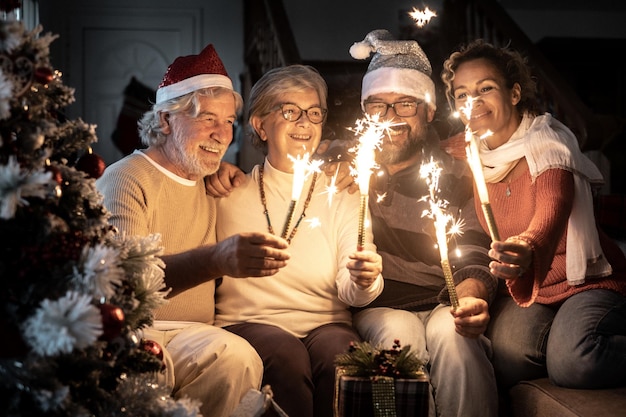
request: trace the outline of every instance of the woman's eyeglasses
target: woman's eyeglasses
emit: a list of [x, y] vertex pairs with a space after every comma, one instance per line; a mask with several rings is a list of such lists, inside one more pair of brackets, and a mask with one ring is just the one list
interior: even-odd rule
[[279, 105], [279, 109], [284, 119], [291, 122], [296, 122], [301, 118], [303, 113], [307, 115], [307, 117], [311, 123], [315, 124], [319, 124], [325, 121], [327, 110], [318, 106], [314, 106], [307, 109], [303, 109], [296, 105], [292, 103], [283, 103]]

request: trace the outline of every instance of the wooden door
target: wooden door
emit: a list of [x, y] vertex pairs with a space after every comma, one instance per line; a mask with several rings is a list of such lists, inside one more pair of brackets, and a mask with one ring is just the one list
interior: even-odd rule
[[146, 86], [156, 89], [168, 65], [178, 56], [198, 53], [208, 42], [214, 44], [237, 88], [237, 80], [243, 66], [241, 1], [227, 0], [181, 0], [177, 2], [158, 0], [143, 1], [139, 0], [128, 1], [112, 0], [86, 2], [81, 0], [56, 0], [52, 2], [40, 2], [40, 20], [44, 27], [44, 31], [59, 34], [59, 38], [52, 44], [51, 51], [54, 64], [64, 72], [64, 82], [75, 89], [76, 102], [67, 108], [68, 117], [75, 119], [80, 117], [87, 123], [97, 125], [96, 132], [99, 139], [93, 149], [109, 164], [124, 156], [113, 142], [111, 136], [116, 126], [118, 116], [122, 107], [124, 90], [133, 77]]

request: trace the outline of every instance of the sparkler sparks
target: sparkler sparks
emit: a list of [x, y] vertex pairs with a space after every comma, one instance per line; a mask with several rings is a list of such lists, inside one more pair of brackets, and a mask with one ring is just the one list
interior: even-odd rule
[[440, 254], [441, 263], [448, 292], [453, 310], [458, 308], [458, 299], [449, 260], [448, 251], [448, 235], [455, 233], [459, 233], [463, 222], [454, 222], [453, 216], [443, 211], [449, 203], [436, 197], [439, 190], [439, 180], [442, 169], [431, 158], [431, 161], [423, 164], [420, 168], [420, 176], [425, 179], [429, 189], [429, 195], [423, 197], [421, 201], [425, 201], [429, 203], [429, 210], [425, 210], [422, 215], [433, 219], [436, 233], [437, 242]]
[[324, 192], [327, 194], [328, 198], [328, 204], [331, 208], [333, 196], [337, 193], [338, 189], [336, 185], [337, 175], [338, 177], [339, 171], [339, 165], [337, 165], [336, 171], [334, 175], [332, 176], [330, 184], [327, 186]]
[[431, 18], [435, 17], [437, 16], [435, 12], [426, 7], [423, 11], [418, 9], [414, 7], [412, 11], [408, 13], [410, 17], [414, 20], [416, 25], [420, 28], [425, 26], [426, 24], [430, 22]]
[[318, 217], [314, 217], [314, 218], [306, 220], [304, 221], [307, 223], [308, 223], [310, 228], [313, 229], [319, 227], [321, 227], [321, 223], [322, 224], [319, 218]]
[[352, 173], [359, 188], [361, 200], [360, 202], [357, 251], [364, 249], [364, 237], [366, 211], [368, 203], [369, 184], [371, 173], [377, 166], [375, 159], [375, 153], [376, 149], [380, 149], [382, 139], [387, 131], [391, 127], [391, 122], [381, 122], [378, 115], [372, 116], [366, 115], [365, 119], [360, 119], [356, 121], [356, 126], [353, 130], [359, 137], [356, 147], [350, 151], [355, 152], [356, 156], [353, 162], [353, 166]]
[[354, 164], [352, 169], [352, 173], [359, 188], [361, 195], [368, 193], [370, 176], [374, 169], [378, 167], [375, 161], [375, 153], [376, 149], [380, 149], [382, 139], [393, 124], [389, 121], [380, 121], [378, 115], [371, 116], [367, 115], [365, 118], [356, 120], [356, 126], [353, 130], [359, 137], [356, 147], [349, 150], [355, 153]]
[[319, 160], [310, 160], [310, 156], [308, 152], [303, 155], [298, 155], [294, 157], [288, 154], [288, 158], [293, 161], [294, 175], [292, 186], [292, 200], [298, 200], [300, 196], [304, 183], [310, 174], [314, 172], [320, 172], [319, 168], [322, 162]]
[[282, 238], [287, 238], [287, 235], [294, 216], [295, 207], [302, 191], [303, 186], [308, 176], [314, 172], [320, 172], [319, 166], [323, 163], [319, 160], [315, 160], [311, 161], [308, 152], [302, 156], [298, 154], [295, 158], [290, 155], [287, 156], [294, 162], [294, 173], [292, 185], [292, 193], [290, 205], [283, 229], [282, 234]]
[[[474, 98], [470, 96], [466, 103], [460, 110], [468, 121], [465, 128], [466, 154], [469, 165], [472, 172], [485, 218], [492, 240], [500, 240], [499, 233], [495, 221], [491, 207], [484, 177], [483, 168], [479, 153], [476, 135], [471, 130], [469, 123], [472, 111]], [[492, 132], [488, 131], [478, 139], [482, 140], [486, 137], [490, 136]]]

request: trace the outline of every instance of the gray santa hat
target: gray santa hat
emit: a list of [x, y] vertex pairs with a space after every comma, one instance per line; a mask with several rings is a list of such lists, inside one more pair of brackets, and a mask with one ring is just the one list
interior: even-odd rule
[[392, 92], [406, 94], [425, 101], [434, 109], [436, 109], [435, 85], [431, 78], [432, 72], [432, 67], [426, 55], [415, 40], [395, 40], [389, 31], [382, 29], [369, 32], [363, 41], [354, 43], [350, 48], [350, 55], [356, 59], [367, 59], [372, 52], [374, 54], [362, 82], [361, 97], [361, 105], [370, 96], [375, 94]]

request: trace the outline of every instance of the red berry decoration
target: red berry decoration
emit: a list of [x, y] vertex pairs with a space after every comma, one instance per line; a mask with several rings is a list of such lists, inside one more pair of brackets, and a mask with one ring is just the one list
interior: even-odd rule
[[156, 342], [152, 340], [147, 339], [143, 339], [141, 343], [141, 348], [145, 351], [152, 354], [158, 358], [159, 360], [163, 360], [164, 355], [163, 352], [162, 347]]
[[123, 310], [119, 307], [115, 305], [106, 303], [99, 305], [102, 317], [103, 329], [103, 333], [100, 337], [101, 340], [110, 341], [114, 339], [120, 335], [124, 326], [124, 322], [125, 318]]
[[39, 67], [35, 69], [34, 75], [34, 79], [38, 82], [42, 84], [47, 84], [51, 82], [54, 78], [54, 74], [52, 70], [50, 68], [44, 67]]
[[87, 153], [80, 158], [77, 162], [75, 167], [79, 170], [84, 172], [94, 179], [98, 179], [103, 173], [106, 167], [104, 160], [98, 155], [93, 153]]

